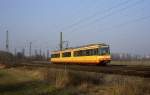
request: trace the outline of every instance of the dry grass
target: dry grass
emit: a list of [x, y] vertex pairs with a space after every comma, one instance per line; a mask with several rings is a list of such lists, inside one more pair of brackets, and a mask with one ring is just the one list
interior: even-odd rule
[[12, 68], [8, 69], [0, 69], [0, 95], [40, 95], [42, 93], [51, 92], [53, 89], [53, 87], [48, 84], [44, 82], [42, 72], [39, 70], [30, 70], [23, 68]]
[[26, 95], [26, 93], [29, 95], [150, 95], [150, 79], [147, 79], [136, 77], [116, 75], [109, 75], [91, 72], [73, 71], [72, 71], [57, 69], [29, 68], [12, 68], [10, 69], [0, 70], [0, 78], [1, 76], [0, 83], [0, 95], [1, 95], [1, 92], [5, 93], [5, 95], [9, 95], [11, 92], [11, 95]]
[[44, 79], [49, 82], [53, 84], [54, 82], [56, 86], [62, 85], [61, 86], [63, 87], [70, 86], [74, 85], [73, 86], [81, 85], [80, 84], [85, 82], [95, 84], [103, 83], [102, 82], [103, 75], [101, 74], [89, 72], [75, 71], [69, 71], [57, 69], [48, 69], [50, 70], [45, 70]]
[[[65, 90], [65, 91], [69, 92], [73, 92], [73, 95], [75, 92], [75, 95], [112, 95], [150, 95], [150, 79], [146, 79], [137, 77], [124, 76], [116, 75], [107, 75], [95, 73], [90, 72], [72, 71], [68, 71], [53, 69], [49, 70], [47, 70], [47, 78], [45, 78], [46, 80], [50, 82], [53, 81], [56, 88]], [[54, 77], [56, 78], [52, 78], [52, 76]], [[56, 80], [53, 80], [54, 79]]]
[[150, 95], [150, 86], [149, 81], [147, 81], [143, 79], [139, 79], [133, 78], [135, 80], [133, 80], [130, 78], [125, 78], [121, 81], [115, 82], [111, 85], [110, 84], [109, 88], [106, 88], [107, 92], [105, 92], [105, 95]]
[[150, 60], [132, 60], [134, 61], [130, 60], [132, 61], [113, 61], [109, 64], [114, 65], [133, 65], [146, 66], [150, 66]]
[[63, 88], [67, 86], [68, 84], [69, 86], [70, 80], [69, 78], [70, 78], [68, 74], [68, 72], [58, 72], [56, 76], [56, 79], [55, 84], [56, 88]]

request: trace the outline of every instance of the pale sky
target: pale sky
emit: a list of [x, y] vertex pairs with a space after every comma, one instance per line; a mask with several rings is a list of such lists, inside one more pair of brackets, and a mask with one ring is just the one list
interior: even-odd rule
[[6, 36], [5, 31], [7, 30], [9, 31], [10, 49], [13, 53], [15, 48], [19, 51], [23, 48], [25, 48], [27, 54], [29, 50], [29, 42], [32, 42], [33, 53], [35, 49], [42, 49], [43, 51], [50, 50], [54, 50], [58, 48], [59, 40], [59, 33], [63, 32], [64, 41], [65, 40], [69, 41], [69, 46], [78, 46], [93, 43], [102, 42], [110, 45], [111, 52], [117, 53], [122, 53], [122, 52], [134, 54], [139, 54], [143, 55], [146, 54], [150, 54], [150, 0], [0, 0], [0, 50], [5, 50], [5, 44]]

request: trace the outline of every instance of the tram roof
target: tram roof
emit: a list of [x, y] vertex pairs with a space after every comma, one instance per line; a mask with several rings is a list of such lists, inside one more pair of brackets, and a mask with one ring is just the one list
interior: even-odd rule
[[110, 46], [104, 43], [95, 43], [97, 44], [92, 44], [84, 45], [77, 47], [72, 47], [61, 50], [51, 51], [56, 53], [61, 51], [63, 52], [65, 52], [75, 49], [77, 49], [89, 47], [93, 47], [106, 46]]

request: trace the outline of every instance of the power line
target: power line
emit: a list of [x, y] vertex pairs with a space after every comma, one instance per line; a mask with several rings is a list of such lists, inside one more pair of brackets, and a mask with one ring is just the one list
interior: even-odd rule
[[[74, 19], [79, 19], [79, 15], [76, 15], [76, 14], [81, 14], [79, 13], [80, 11], [79, 11], [77, 13], [75, 12], [70, 15], [73, 15], [71, 16], [72, 18], [73, 19], [74, 16]], [[84, 6], [83, 4], [80, 8], [80, 10], [82, 9], [82, 10], [86, 8], [86, 10], [89, 10], [89, 9], [95, 9], [95, 8], [92, 8], [93, 6], [91, 7], [91, 6]], [[94, 5], [96, 3], [96, 5], [99, 0], [93, 0], [92, 3], [94, 2]], [[64, 30], [67, 29], [68, 26], [70, 26], [69, 24], [68, 26], [65, 27], [65, 26], [61, 30]], [[61, 26], [65, 24], [61, 24], [57, 26]], [[91, 2], [90, 5], [91, 5]], [[77, 5], [80, 6], [80, 5]], [[79, 7], [76, 7], [79, 8]], [[94, 6], [95, 7], [95, 6]]]
[[63, 30], [74, 27], [74, 26], [79, 25], [79, 24], [87, 21], [88, 20], [93, 19], [93, 17], [97, 17], [95, 16], [100, 15], [108, 12], [114, 9], [126, 4], [130, 2], [132, 0], [127, 0], [127, 1], [120, 3], [115, 6], [109, 8], [105, 11], [103, 13], [99, 12], [98, 12], [88, 17], [81, 19], [78, 21], [62, 29]]
[[[133, 23], [144, 20], [149, 19], [150, 19], [150, 14], [149, 16], [145, 16], [131, 20], [128, 21], [114, 26], [105, 28], [106, 29], [111, 29], [111, 32], [113, 28], [118, 29], [117, 27], [121, 27], [126, 25], [129, 24]], [[109, 30], [109, 32], [110, 32], [110, 31]]]
[[[94, 23], [100, 20], [106, 19], [105, 18], [109, 17], [115, 14], [115, 13], [118, 13], [121, 12], [134, 6], [133, 5], [137, 5], [137, 4], [140, 4], [142, 2], [146, 0], [138, 0], [138, 1], [125, 7], [124, 7], [118, 10], [111, 12], [109, 14], [107, 14], [99, 18], [96, 19], [91, 22], [87, 24], [86, 25]], [[80, 28], [79, 27], [81, 27], [81, 26], [78, 26], [78, 28], [75, 29], [73, 31], [75, 31]], [[82, 27], [84, 27], [85, 25], [83, 26]]]
[[134, 23], [138, 21], [145, 20], [150, 18], [150, 16], [145, 16], [143, 17], [142, 17], [128, 21], [121, 24], [117, 25], [118, 27], [121, 26], [129, 24]]
[[98, 18], [91, 22], [93, 22], [94, 23], [99, 20], [104, 19], [107, 17], [111, 16], [116, 13], [118, 12], [118, 13], [130, 8], [134, 6], [135, 5], [139, 4], [145, 0], [140, 0], [132, 4], [122, 8], [116, 11], [114, 11], [108, 14], [103, 16], [100, 18]]
[[[148, 19], [150, 19], [150, 15], [148, 16], [146, 16], [138, 18], [131, 20], [125, 22], [111, 27], [110, 26], [109, 29], [116, 27], [119, 27], [124, 26], [128, 24], [134, 23], [140, 21]], [[107, 29], [108, 29], [108, 28], [107, 28]]]

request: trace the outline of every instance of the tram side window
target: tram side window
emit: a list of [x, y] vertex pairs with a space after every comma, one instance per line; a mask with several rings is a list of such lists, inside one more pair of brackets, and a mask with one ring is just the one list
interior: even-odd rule
[[91, 54], [90, 55], [90, 50], [86, 50], [86, 56], [90, 56]]
[[74, 56], [78, 56], [78, 51], [74, 51]]
[[83, 50], [79, 50], [81, 51], [74, 51], [74, 55], [75, 57], [79, 56], [83, 56]]
[[62, 57], [71, 57], [71, 52], [64, 52], [62, 55]]
[[81, 56], [86, 56], [86, 50], [81, 50]]
[[98, 49], [96, 48], [97, 49], [92, 49], [84, 50], [76, 51], [74, 52], [74, 56], [89, 56], [98, 55]]
[[98, 48], [96, 49], [94, 49], [93, 52], [94, 55], [98, 55]]
[[59, 58], [60, 56], [60, 54], [53, 54], [52, 53], [51, 58]]
[[93, 53], [93, 49], [89, 49], [89, 54], [90, 56], [95, 55]]
[[98, 49], [90, 49], [86, 50], [86, 56], [89, 56], [98, 55]]
[[74, 51], [74, 56], [77, 57], [77, 56], [81, 56], [81, 52], [79, 51]]

